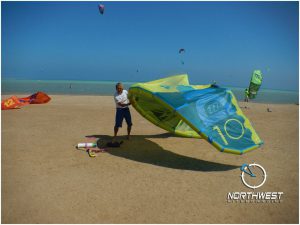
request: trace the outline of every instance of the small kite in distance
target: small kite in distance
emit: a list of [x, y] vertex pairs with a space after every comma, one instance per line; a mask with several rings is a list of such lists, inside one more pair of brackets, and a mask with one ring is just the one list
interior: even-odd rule
[[98, 6], [100, 14], [102, 14], [103, 16], [104, 12], [104, 8], [105, 9], [104, 5], [101, 4], [99, 5]]
[[185, 53], [185, 49], [184, 48], [180, 48], [182, 49], [179, 49], [179, 54], [184, 53]]

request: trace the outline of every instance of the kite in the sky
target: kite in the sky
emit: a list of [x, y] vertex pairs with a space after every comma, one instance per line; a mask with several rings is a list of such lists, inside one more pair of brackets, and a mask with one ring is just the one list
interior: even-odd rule
[[104, 15], [102, 14], [104, 14], [105, 6], [103, 4], [99, 4], [101, 5], [98, 5], [98, 7], [100, 14]]
[[183, 54], [185, 53], [185, 49], [184, 48], [180, 48], [182, 49], [179, 49], [179, 52], [181, 60], [180, 60], [182, 65], [184, 65]]
[[180, 48], [182, 49], [179, 49], [179, 54], [184, 53], [185, 53], [185, 49], [184, 48]]
[[144, 83], [138, 83], [131, 86], [129, 90], [129, 97], [133, 106], [141, 115], [154, 124], [170, 132], [180, 136], [198, 138], [203, 138], [215, 147], [222, 152], [241, 154], [245, 153], [258, 147], [263, 143], [238, 105], [237, 101], [231, 90], [214, 85], [190, 85], [186, 74], [184, 74]]
[[251, 78], [250, 84], [248, 89], [249, 95], [248, 97], [251, 99], [254, 99], [256, 97], [258, 90], [259, 90], [262, 83], [263, 75], [262, 77], [262, 72], [259, 70], [254, 70]]

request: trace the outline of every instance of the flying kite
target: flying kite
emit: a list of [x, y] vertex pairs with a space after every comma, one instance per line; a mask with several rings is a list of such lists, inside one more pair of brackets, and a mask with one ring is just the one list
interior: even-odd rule
[[101, 5], [98, 5], [98, 7], [100, 14], [104, 15], [102, 14], [104, 14], [105, 6], [103, 4], [99, 4]]
[[184, 65], [183, 54], [185, 53], [185, 49], [184, 48], [180, 48], [182, 49], [179, 49], [179, 53], [181, 58], [181, 60], [180, 60], [182, 65]]
[[185, 49], [184, 48], [180, 48], [182, 49], [179, 49], [179, 54], [184, 53], [185, 53]]
[[189, 85], [188, 74], [182, 74], [144, 83], [137, 83], [131, 86], [129, 90], [129, 98], [133, 106], [141, 115], [154, 124], [170, 132], [180, 136], [196, 138], [203, 138], [219, 150], [218, 151], [236, 154], [242, 154], [259, 147], [263, 143], [253, 128], [250, 122], [243, 113], [238, 105], [237, 101], [231, 90], [210, 84], [206, 85]]
[[259, 70], [254, 70], [252, 74], [252, 75], [248, 91], [249, 91], [249, 96], [247, 96], [251, 99], [253, 99], [255, 98], [262, 83], [263, 75], [262, 77], [262, 72]]

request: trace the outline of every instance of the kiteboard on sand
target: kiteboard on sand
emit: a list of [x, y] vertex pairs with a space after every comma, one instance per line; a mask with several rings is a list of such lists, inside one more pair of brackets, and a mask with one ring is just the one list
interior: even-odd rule
[[78, 143], [76, 146], [77, 149], [80, 150], [87, 152], [90, 157], [94, 157], [98, 156], [99, 153], [103, 153], [107, 152], [107, 147], [120, 147], [123, 142], [124, 141], [118, 142], [107, 142], [107, 143], [103, 140], [99, 138], [98, 139], [93, 137], [92, 137], [88, 139], [90, 140], [88, 141], [94, 141], [92, 142]]

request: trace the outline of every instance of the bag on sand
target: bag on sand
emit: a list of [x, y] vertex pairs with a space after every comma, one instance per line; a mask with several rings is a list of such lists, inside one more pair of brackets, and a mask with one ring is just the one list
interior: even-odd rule
[[105, 145], [108, 147], [120, 147], [123, 142], [123, 141], [119, 142], [109, 142]]

